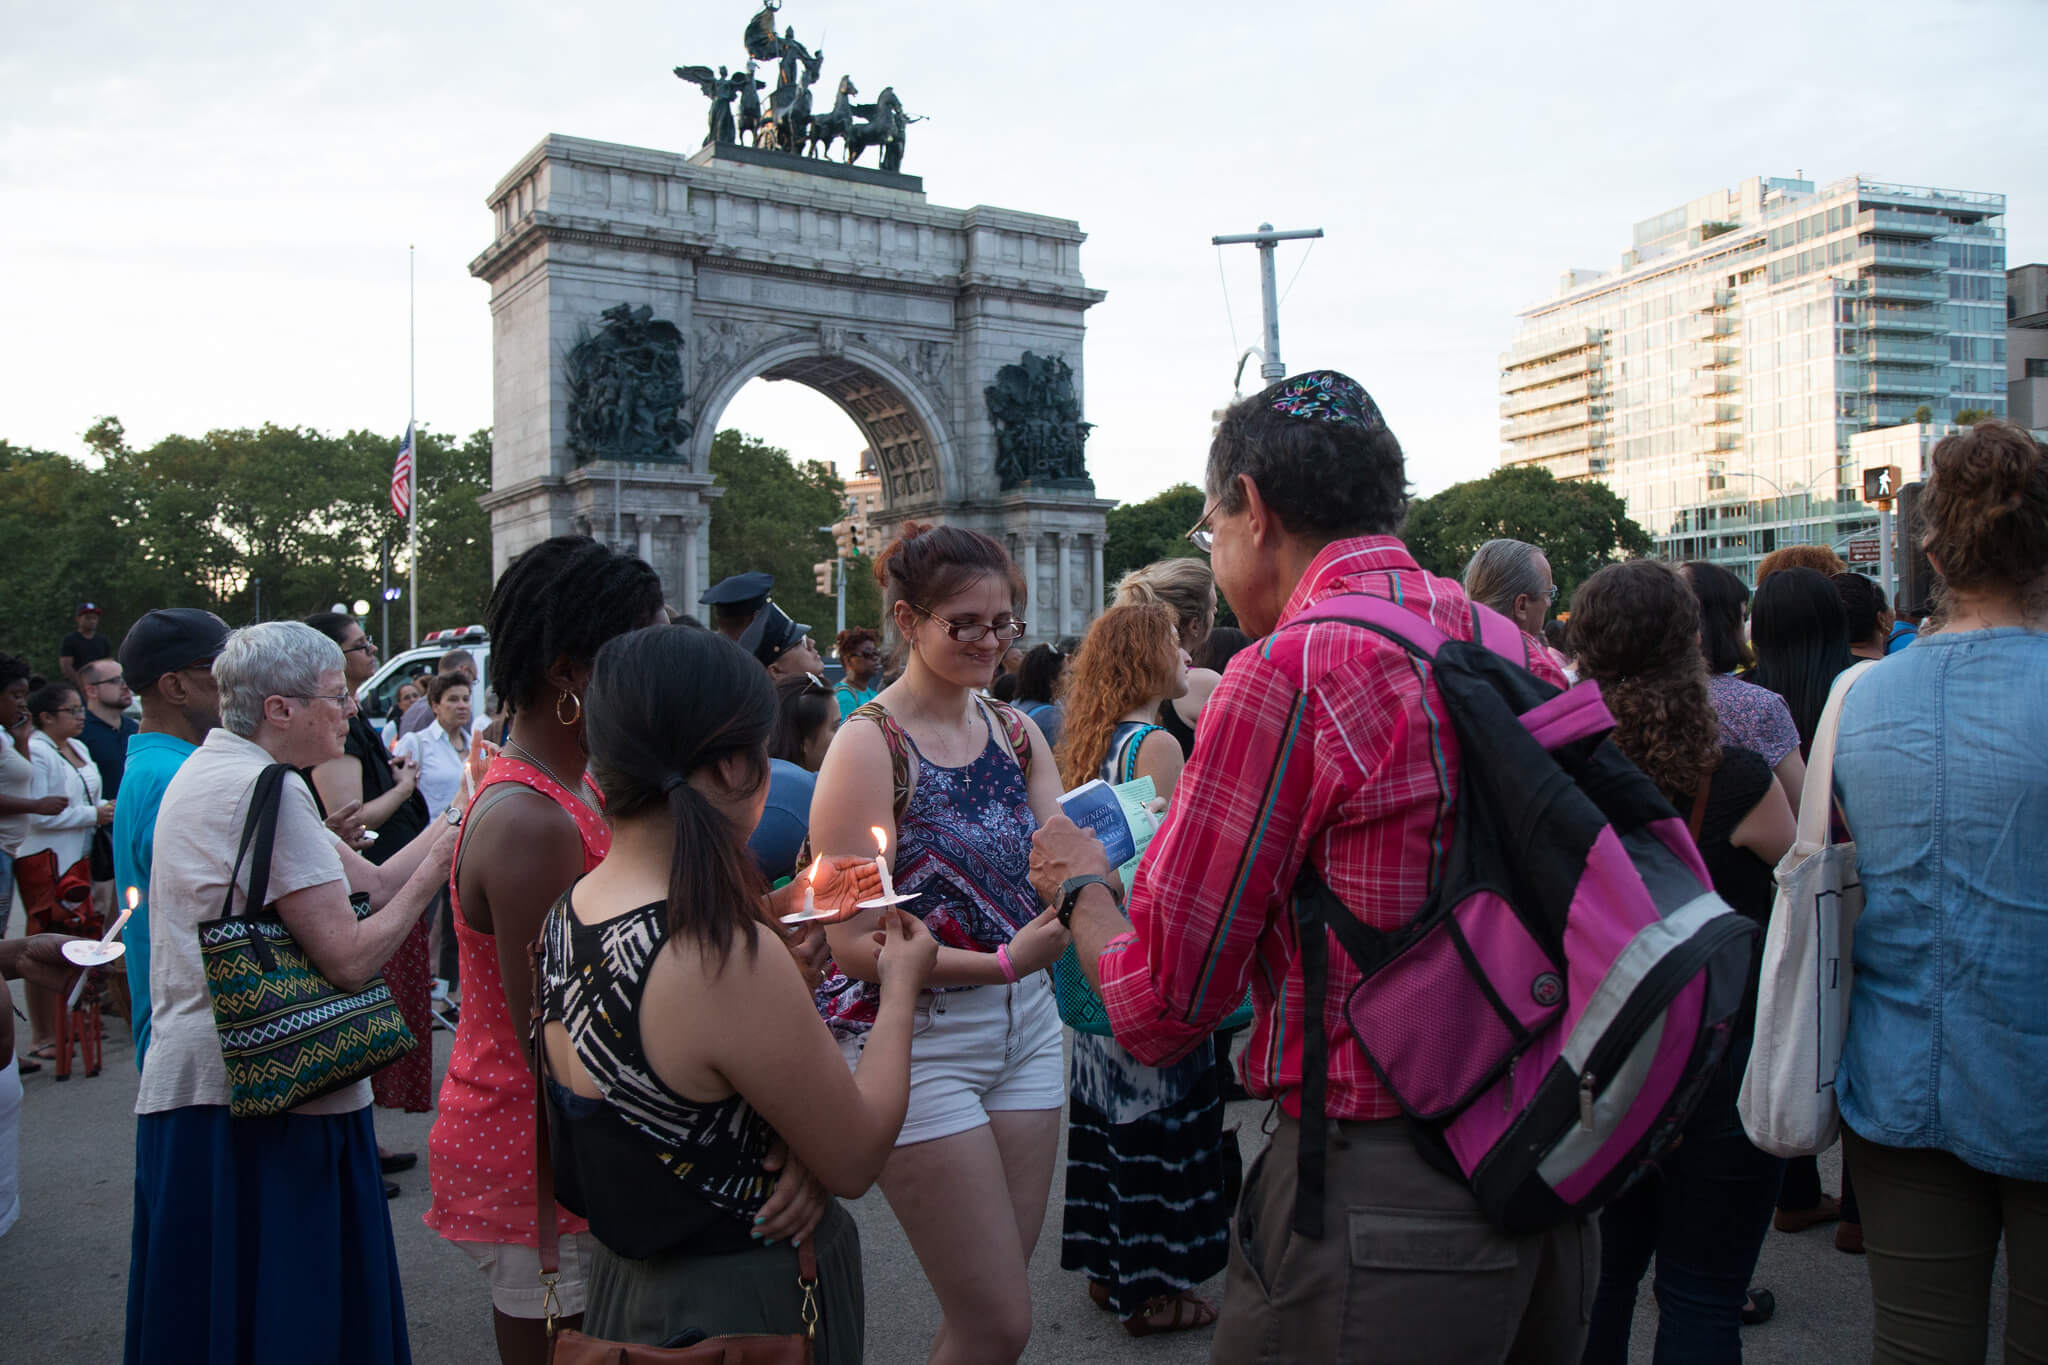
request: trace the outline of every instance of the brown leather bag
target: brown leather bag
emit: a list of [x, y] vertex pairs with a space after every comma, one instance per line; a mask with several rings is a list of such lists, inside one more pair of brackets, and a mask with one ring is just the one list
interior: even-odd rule
[[533, 987], [530, 1027], [530, 1046], [536, 1098], [536, 1208], [540, 1278], [547, 1291], [544, 1310], [549, 1341], [549, 1365], [813, 1365], [818, 1316], [816, 1293], [818, 1271], [813, 1244], [807, 1241], [797, 1247], [804, 1332], [789, 1334], [737, 1334], [714, 1337], [689, 1346], [667, 1347], [607, 1341], [574, 1330], [557, 1328], [555, 1288], [559, 1275], [559, 1236], [544, 1078], [539, 939], [530, 947]]

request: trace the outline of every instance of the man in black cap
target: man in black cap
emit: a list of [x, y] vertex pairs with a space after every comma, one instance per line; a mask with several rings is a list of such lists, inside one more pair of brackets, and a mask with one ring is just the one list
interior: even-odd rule
[[728, 638], [744, 644], [742, 638], [767, 602], [774, 580], [767, 572], [754, 571], [731, 576], [718, 582], [700, 596], [700, 603], [713, 608], [713, 627]]
[[220, 725], [220, 694], [211, 674], [212, 663], [226, 644], [230, 628], [214, 614], [199, 609], [177, 608], [151, 611], [137, 621], [121, 644], [120, 661], [126, 680], [140, 698], [143, 714], [139, 732], [129, 738], [122, 790], [112, 830], [118, 895], [126, 898], [131, 887], [139, 900], [124, 933], [126, 972], [130, 987], [130, 1022], [138, 1070], [149, 1042], [150, 1023], [148, 894], [157, 814], [166, 786], [209, 731]]
[[113, 648], [111, 642], [97, 634], [101, 613], [95, 602], [86, 601], [79, 604], [75, 612], [76, 630], [65, 637], [60, 646], [59, 662], [63, 678], [84, 690], [78, 673], [86, 664], [112, 656]]
[[821, 673], [823, 666], [820, 654], [809, 634], [811, 626], [794, 621], [772, 602], [766, 602], [738, 640], [739, 644], [765, 665], [772, 678]]

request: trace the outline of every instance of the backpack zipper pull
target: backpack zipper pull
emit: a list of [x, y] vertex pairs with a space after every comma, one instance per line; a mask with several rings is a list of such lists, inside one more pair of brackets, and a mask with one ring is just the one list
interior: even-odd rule
[[1582, 1074], [1579, 1085], [1579, 1105], [1581, 1126], [1589, 1132], [1595, 1129], [1595, 1077], [1590, 1069]]

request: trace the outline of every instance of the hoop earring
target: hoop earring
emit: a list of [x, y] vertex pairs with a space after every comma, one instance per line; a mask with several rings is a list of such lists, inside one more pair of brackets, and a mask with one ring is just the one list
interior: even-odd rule
[[[565, 689], [558, 696], [554, 709], [557, 721], [565, 727], [575, 725], [582, 717], [583, 708], [580, 698], [573, 693]], [[573, 715], [563, 716], [563, 705], [565, 701], [574, 703]]]

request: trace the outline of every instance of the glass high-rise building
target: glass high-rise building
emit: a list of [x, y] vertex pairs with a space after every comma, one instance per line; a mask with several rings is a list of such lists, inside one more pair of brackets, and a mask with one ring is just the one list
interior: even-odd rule
[[1782, 543], [1840, 543], [1875, 526], [1850, 455], [1849, 436], [1922, 418], [1944, 424], [1966, 409], [2006, 415], [2004, 196], [1847, 178], [1818, 188], [1809, 180], [1758, 177], [1638, 223], [1617, 271], [1569, 270], [1555, 298], [1525, 311], [1501, 369], [1503, 464], [1544, 467], [1561, 479], [1602, 480], [1626, 500], [1630, 515], [1656, 537], [1659, 557], [1723, 561], [1749, 581], [1759, 558]]

